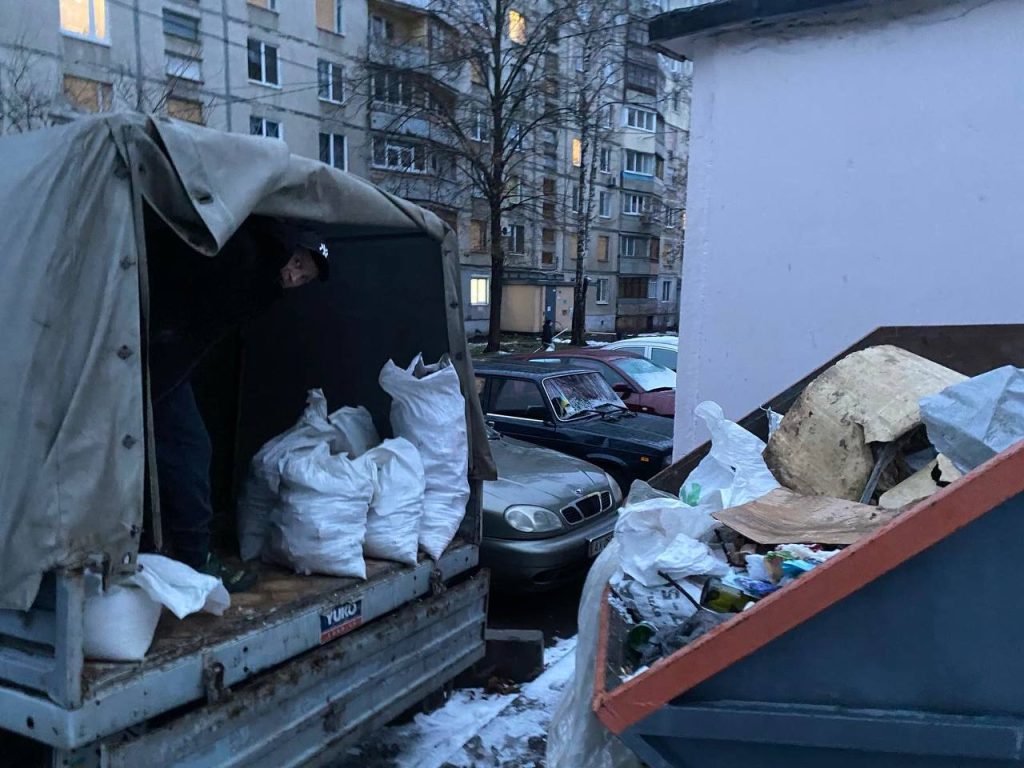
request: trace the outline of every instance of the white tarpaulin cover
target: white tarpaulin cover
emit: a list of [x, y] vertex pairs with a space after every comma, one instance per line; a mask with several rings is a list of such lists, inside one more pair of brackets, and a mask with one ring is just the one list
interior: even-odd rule
[[[145, 257], [142, 209], [143, 199], [188, 242], [205, 254], [213, 256], [250, 214], [302, 220], [338, 234], [356, 226], [362, 232], [421, 233], [442, 244], [445, 296], [450, 352], [463, 381], [472, 381], [458, 296], [458, 254], [453, 235], [434, 214], [380, 191], [367, 182], [308, 159], [291, 156], [283, 142], [217, 131], [176, 121], [133, 114], [112, 114], [0, 139], [0, 207], [5, 225], [0, 229], [0, 325], [3, 329], [3, 364], [0, 368], [0, 608], [28, 609], [36, 594], [42, 575], [56, 566], [81, 564], [89, 554], [105, 555], [113, 564], [135, 557], [141, 527], [146, 444], [140, 317], [145, 301], [138, 270]], [[467, 387], [467, 412], [473, 434], [470, 472], [480, 480], [494, 476], [475, 388]]]

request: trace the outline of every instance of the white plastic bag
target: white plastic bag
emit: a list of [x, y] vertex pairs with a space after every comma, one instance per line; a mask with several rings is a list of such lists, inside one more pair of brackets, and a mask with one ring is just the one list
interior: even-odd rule
[[124, 583], [112, 585], [104, 594], [88, 597], [84, 607], [83, 644], [85, 656], [90, 659], [112, 661], [135, 661], [143, 659], [152, 642], [162, 609], [165, 605], [178, 619], [203, 610], [219, 616], [230, 606], [230, 597], [219, 578], [200, 573], [183, 563], [156, 554], [142, 554], [138, 556], [139, 571], [126, 579]]
[[930, 440], [939, 452], [949, 458], [960, 472], [969, 472], [1024, 438], [1024, 370], [1010, 366], [1005, 366], [951, 386], [936, 395], [920, 400], [920, 410]]
[[265, 554], [270, 559], [305, 574], [315, 573], [365, 579], [366, 571], [363, 550], [369, 504], [373, 494], [372, 478], [365, 465], [357, 464], [343, 455], [331, 455], [328, 444], [323, 443], [312, 449], [286, 457], [281, 464], [280, 501], [271, 515], [270, 528]]
[[620, 510], [614, 536], [620, 545], [620, 562], [624, 572], [646, 586], [653, 587], [667, 583], [658, 573], [663, 570], [675, 579], [704, 575], [724, 575], [728, 568], [701, 539], [707, 537], [717, 524], [707, 510], [690, 506], [671, 495], [657, 491], [642, 481], [635, 481], [625, 504]]
[[[671, 630], [682, 624], [696, 613], [695, 605], [678, 592], [675, 586], [668, 584], [648, 587], [635, 580], [623, 576], [621, 572], [612, 577], [611, 583], [627, 609], [641, 620], [649, 622], [661, 630]], [[678, 582], [694, 600], [699, 601], [702, 593], [702, 586], [686, 578]]]
[[752, 501], [781, 486], [762, 459], [766, 444], [750, 432], [724, 417], [724, 412], [716, 402], [704, 401], [696, 407], [695, 414], [703, 418], [711, 434], [712, 445], [709, 453], [690, 474], [680, 491], [680, 497], [708, 514]]
[[594, 693], [594, 675], [602, 594], [609, 580], [617, 569], [620, 555], [618, 541], [614, 538], [591, 566], [581, 596], [578, 614], [578, 632], [574, 674], [557, 707], [550, 723], [546, 751], [546, 765], [550, 768], [640, 768], [639, 761], [597, 718], [591, 707]]
[[328, 418], [327, 403], [322, 391], [316, 388], [307, 393], [307, 405], [297, 423], [289, 430], [273, 438], [261, 447], [253, 458], [238, 501], [237, 518], [240, 552], [243, 561], [257, 558], [264, 548], [271, 514], [277, 503], [280, 480], [280, 462], [287, 454], [314, 447], [329, 440], [333, 430]]
[[421, 356], [417, 356], [406, 370], [400, 369], [392, 360], [385, 364], [379, 376], [380, 386], [392, 397], [391, 422], [395, 436], [405, 438], [419, 450], [425, 471], [424, 512], [420, 523], [419, 542], [422, 549], [435, 560], [440, 558], [456, 534], [464, 516], [469, 496], [468, 471], [468, 441], [464, 400], [457, 372], [445, 356], [437, 365], [425, 366]]
[[335, 411], [327, 417], [331, 428], [331, 453], [347, 453], [351, 459], [364, 455], [368, 450], [382, 444], [369, 411], [363, 406], [355, 407], [345, 406]]
[[361, 460], [372, 467], [374, 490], [368, 517], [364, 553], [368, 557], [390, 560], [409, 565], [416, 565], [420, 522], [422, 517], [425, 488], [425, 472], [419, 452], [413, 444], [402, 438], [395, 438], [365, 452]]

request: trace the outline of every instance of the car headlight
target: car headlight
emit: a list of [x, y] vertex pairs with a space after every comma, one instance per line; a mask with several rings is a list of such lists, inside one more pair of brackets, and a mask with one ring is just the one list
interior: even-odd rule
[[612, 493], [614, 503], [617, 504], [623, 500], [623, 492], [617, 482], [609, 473], [604, 473]]
[[536, 533], [557, 530], [562, 528], [562, 522], [557, 514], [546, 508], [526, 505], [516, 505], [508, 508], [504, 514], [506, 522], [515, 530], [526, 533]]

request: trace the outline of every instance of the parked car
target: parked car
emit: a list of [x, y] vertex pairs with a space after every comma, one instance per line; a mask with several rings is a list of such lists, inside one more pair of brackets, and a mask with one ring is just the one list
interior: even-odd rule
[[540, 363], [571, 361], [574, 365], [598, 371], [613, 388], [630, 410], [642, 413], [650, 413], [670, 418], [674, 416], [676, 374], [674, 370], [665, 367], [634, 353], [623, 350], [609, 350], [605, 348], [571, 348], [525, 355], [520, 358]]
[[481, 564], [490, 568], [493, 582], [531, 589], [550, 588], [582, 572], [611, 539], [622, 494], [619, 485], [610, 474], [588, 462], [502, 435], [491, 427], [489, 431], [491, 450], [498, 472], [498, 480], [483, 483], [483, 540], [481, 544]]
[[677, 370], [678, 346], [678, 337], [666, 335], [653, 335], [625, 339], [608, 344], [603, 349], [633, 352], [649, 359], [653, 362], [673, 370]]
[[611, 387], [600, 374], [569, 362], [545, 363], [500, 360], [476, 362], [477, 385], [484, 410], [496, 429], [503, 434], [581, 458], [609, 472], [625, 492], [634, 479], [648, 479], [671, 462], [673, 422], [661, 417], [629, 411]]

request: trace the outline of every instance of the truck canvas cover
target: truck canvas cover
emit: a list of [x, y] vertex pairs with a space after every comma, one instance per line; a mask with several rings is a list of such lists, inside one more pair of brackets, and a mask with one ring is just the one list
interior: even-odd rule
[[[58, 567], [76, 567], [97, 554], [113, 564], [131, 563], [137, 553], [143, 515], [146, 458], [148, 447], [144, 331], [147, 302], [144, 202], [200, 253], [213, 257], [250, 214], [300, 221], [313, 227], [331, 245], [377, 238], [411, 237], [400, 268], [423, 281], [442, 276], [448, 338], [442, 340], [464, 382], [473, 380], [458, 292], [456, 236], [433, 213], [383, 192], [365, 181], [311, 160], [291, 155], [283, 142], [216, 131], [172, 120], [135, 114], [117, 114], [79, 120], [64, 126], [0, 139], [0, 207], [5, 219], [0, 234], [0, 319], [4, 363], [0, 367], [0, 608], [29, 609], [45, 573]], [[465, 387], [471, 441], [470, 476], [479, 480], [495, 476], [475, 387]], [[376, 267], [383, 279], [394, 265], [381, 258], [358, 266], [362, 277]], [[352, 246], [363, 262], [373, 260], [373, 251]], [[381, 338], [399, 338], [405, 327], [386, 329]], [[410, 324], [409, 311], [396, 313], [394, 323]], [[366, 367], [359, 375], [375, 384], [377, 372]], [[436, 303], [422, 309], [436, 317], [441, 311]], [[387, 314], [374, 319], [387, 324]]]

